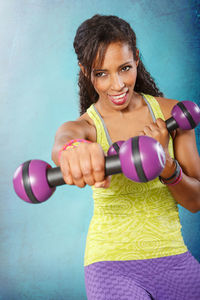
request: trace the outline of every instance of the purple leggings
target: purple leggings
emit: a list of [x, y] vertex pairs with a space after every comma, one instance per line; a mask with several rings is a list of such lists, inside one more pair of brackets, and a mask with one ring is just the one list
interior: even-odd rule
[[146, 300], [150, 299], [161, 300], [200, 300], [200, 263], [188, 252], [182, 254], [158, 258], [142, 260], [118, 261], [105, 261], [94, 263], [85, 267], [85, 281], [88, 300]]

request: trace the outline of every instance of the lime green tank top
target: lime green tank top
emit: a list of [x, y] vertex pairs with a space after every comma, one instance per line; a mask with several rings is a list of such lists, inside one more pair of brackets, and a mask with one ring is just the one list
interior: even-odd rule
[[[145, 183], [139, 183], [131, 181], [122, 174], [112, 175], [110, 187], [106, 189], [93, 187], [94, 211], [90, 224], [88, 232], [85, 253], [84, 266], [97, 262], [104, 261], [139, 260], [168, 256], [179, 254], [186, 252], [187, 248], [183, 240], [182, 236], [177, 204], [166, 186], [160, 183], [158, 178], [152, 181]], [[92, 104], [87, 111], [88, 114], [95, 124], [97, 133], [97, 143], [99, 143], [106, 154], [112, 142], [109, 135], [102, 118], [94, 106]], [[158, 118], [165, 119], [157, 101], [153, 96], [142, 94], [148, 106], [154, 121]], [[170, 136], [169, 147], [170, 155], [174, 158], [172, 138]]]

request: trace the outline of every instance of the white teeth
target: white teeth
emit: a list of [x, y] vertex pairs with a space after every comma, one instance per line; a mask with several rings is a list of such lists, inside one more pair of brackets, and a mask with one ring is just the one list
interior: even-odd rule
[[112, 96], [112, 98], [116, 99], [120, 99], [124, 97], [125, 97], [126, 93], [122, 94], [118, 96]]

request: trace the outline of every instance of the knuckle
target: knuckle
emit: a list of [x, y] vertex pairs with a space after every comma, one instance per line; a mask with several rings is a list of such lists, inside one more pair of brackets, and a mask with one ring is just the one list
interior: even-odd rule
[[81, 173], [77, 171], [78, 172], [74, 172], [73, 174], [73, 178], [76, 180], [80, 180], [82, 178], [82, 174]]
[[86, 177], [91, 176], [91, 169], [89, 168], [84, 168], [82, 171], [83, 176]]
[[83, 176], [90, 176], [92, 172], [92, 170], [91, 166], [90, 161], [84, 161], [83, 163], [82, 161], [81, 168], [81, 169]]
[[70, 171], [69, 173], [68, 167], [67, 169], [65, 165], [61, 163], [60, 166], [61, 171], [63, 176], [63, 178], [68, 178], [70, 175]]
[[104, 172], [104, 164], [99, 162], [99, 163], [94, 165], [93, 168], [95, 173], [99, 173]]

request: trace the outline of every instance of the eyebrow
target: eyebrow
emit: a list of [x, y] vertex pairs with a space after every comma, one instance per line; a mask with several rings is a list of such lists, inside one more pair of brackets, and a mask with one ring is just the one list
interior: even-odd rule
[[[118, 68], [121, 68], [128, 64], [132, 63], [134, 61], [132, 60], [127, 62], [126, 62], [119, 66]], [[93, 69], [93, 72], [97, 72], [102, 71], [100, 72], [109, 71], [107, 69]]]

